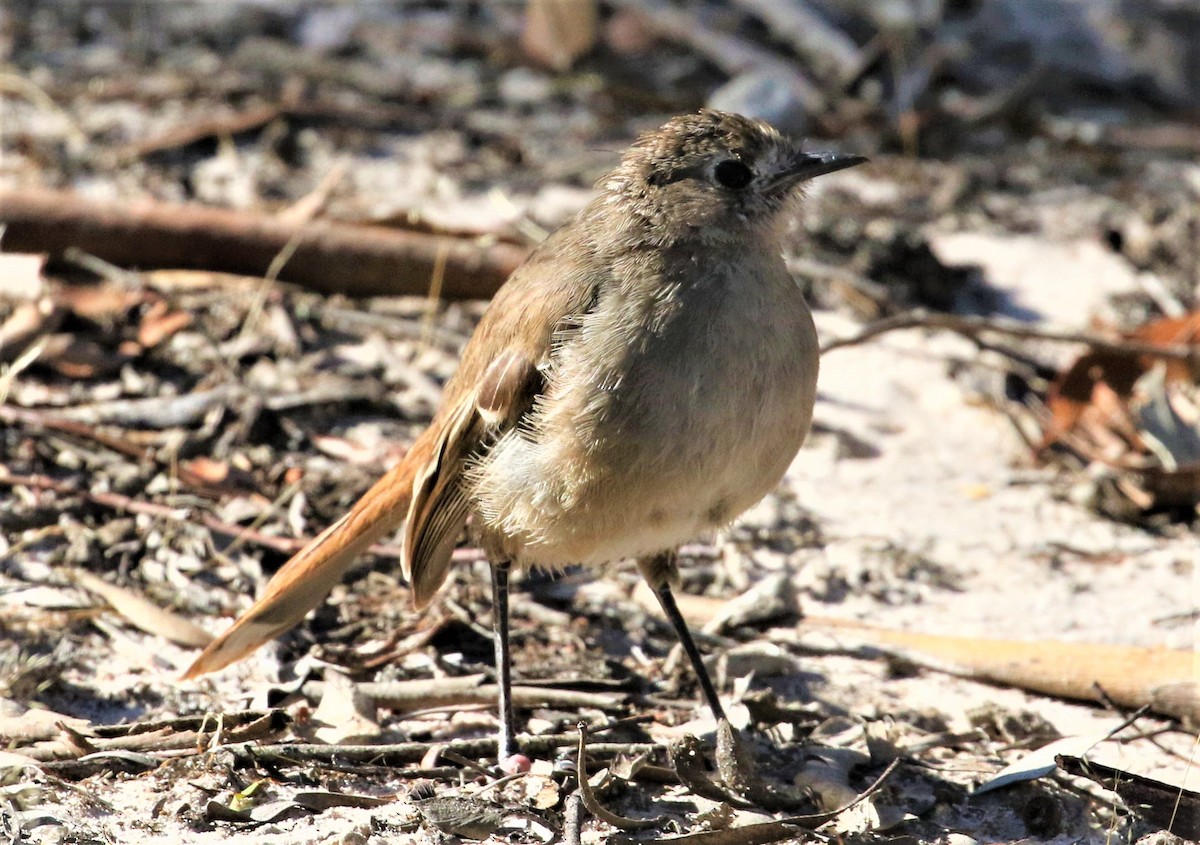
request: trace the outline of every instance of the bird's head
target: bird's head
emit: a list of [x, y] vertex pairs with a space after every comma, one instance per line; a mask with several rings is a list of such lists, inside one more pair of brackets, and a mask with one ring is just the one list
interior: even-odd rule
[[763, 121], [710, 109], [673, 118], [658, 129], [643, 135], [625, 155], [620, 165], [598, 183], [606, 211], [632, 215], [661, 233], [665, 239], [711, 235], [713, 239], [736, 238], [750, 228], [776, 224], [807, 180], [866, 162], [864, 157], [827, 152], [808, 152]]

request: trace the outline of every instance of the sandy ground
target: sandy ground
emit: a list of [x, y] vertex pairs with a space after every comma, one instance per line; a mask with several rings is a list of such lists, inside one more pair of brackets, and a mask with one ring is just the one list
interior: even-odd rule
[[[1163, 537], [1107, 520], [1070, 500], [1070, 485], [1031, 464], [1025, 447], [1005, 415], [980, 400], [973, 381], [950, 376], [949, 362], [972, 359], [974, 346], [947, 334], [907, 331], [831, 352], [823, 362], [815, 432], [788, 474], [782, 499], [776, 495], [746, 516], [747, 529], [778, 527], [796, 501], [817, 523], [824, 543], [787, 553], [738, 546], [745, 566], [784, 569], [798, 589], [805, 613], [865, 621], [884, 627], [945, 634], [1189, 648], [1196, 642], [1196, 537], [1180, 530]], [[88, 779], [78, 787], [25, 784], [42, 799], [22, 802], [51, 821], [30, 827], [20, 841], [33, 843], [106, 842], [254, 843], [288, 845], [438, 841], [438, 836], [413, 828], [414, 810], [402, 801], [373, 809], [338, 808], [240, 831], [234, 825], [182, 823], [199, 806], [196, 785], [215, 780], [209, 766], [198, 764], [153, 777], [121, 775]], [[916, 713], [935, 714], [947, 731], [966, 731], [979, 724], [981, 708], [1041, 721], [1061, 734], [1099, 737], [1122, 722], [1117, 713], [922, 671], [897, 676], [885, 662], [815, 654], [801, 661], [811, 696], [860, 718], [910, 726]], [[1035, 260], [1042, 273], [1024, 273], [1003, 239], [949, 237], [950, 252], [983, 268], [985, 276], [1052, 325], [1079, 326], [1135, 278], [1098, 258], [1075, 263], [1076, 245], [1049, 243]], [[1074, 812], [1049, 837], [1030, 833], [1019, 805], [1001, 791], [941, 813], [936, 820], [945, 842], [998, 841], [1109, 842], [1113, 832]], [[99, 692], [117, 693], [132, 669], [142, 685], [168, 685], [190, 654], [135, 632], [115, 633], [111, 663], [89, 680]], [[1190, 736], [1168, 732], [1156, 747], [1147, 741], [1103, 744], [1093, 753], [1097, 759], [1196, 787]], [[216, 708], [244, 704], [246, 691], [261, 690], [274, 670], [272, 661], [259, 658], [197, 688]], [[981, 782], [1025, 751], [998, 747], [991, 757], [951, 755], [941, 775], [966, 787]], [[345, 777], [346, 791], [384, 795], [407, 788], [401, 780]], [[858, 324], [838, 314], [821, 312], [817, 320], [824, 338], [852, 334]], [[612, 594], [611, 578], [583, 588]], [[584, 841], [602, 841], [608, 834], [589, 828]]]

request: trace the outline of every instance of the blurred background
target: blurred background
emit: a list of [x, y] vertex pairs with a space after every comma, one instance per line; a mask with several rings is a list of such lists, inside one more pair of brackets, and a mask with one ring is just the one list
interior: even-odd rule
[[[517, 2], [381, 2], [99, 3], [23, 0], [0, 9], [0, 60], [5, 63], [0, 173], [4, 185], [48, 184], [106, 197], [139, 193], [239, 208], [286, 203], [311, 189], [336, 161], [351, 164], [328, 213], [359, 220], [415, 215], [458, 225], [453, 201], [498, 187], [524, 202], [547, 184], [586, 188], [635, 133], [673, 114], [706, 106], [763, 117], [781, 129], [866, 154], [897, 153], [919, 160], [975, 164], [960, 191], [1112, 176], [1131, 157], [1194, 156], [1199, 146], [1194, 118], [1200, 105], [1200, 6], [1190, 0], [734, 0], [719, 3], [658, 0], [536, 0]], [[534, 216], [553, 221], [558, 206], [545, 195]]]
[[[380, 543], [301, 627], [238, 668], [191, 685], [172, 680], [290, 555], [341, 515], [426, 426], [487, 299], [534, 244], [587, 203], [594, 182], [640, 132], [704, 106], [762, 117], [814, 147], [870, 156], [870, 164], [815, 181], [785, 245], [788, 266], [812, 303], [825, 348], [814, 432], [782, 486], [725, 536], [684, 549], [682, 602], [745, 719], [773, 738], [773, 767], [791, 778], [818, 747], [841, 745], [840, 798], [894, 756], [920, 761], [851, 834], [885, 822], [914, 842], [1137, 840], [1162, 827], [1060, 780], [967, 798], [977, 779], [1060, 734], [1103, 735], [1143, 703], [1155, 711], [1107, 747], [1148, 753], [1136, 770], [1183, 782], [1192, 738], [1178, 727], [1200, 711], [1191, 656], [1197, 631], [1196, 538], [1200, 500], [1200, 307], [1200, 0], [628, 0], [227, 2], [12, 0], [0, 6], [0, 717], [0, 744], [91, 790], [24, 778], [23, 817], [0, 800], [0, 835], [18, 825], [128, 843], [150, 828], [181, 842], [216, 842], [223, 825], [254, 827], [232, 809], [256, 761], [207, 755], [200, 714], [218, 713], [266, 743], [312, 736], [311, 703], [332, 701], [321, 743], [491, 736], [493, 718], [465, 690], [491, 666], [486, 567], [468, 545], [439, 601], [417, 614], [398, 575], [396, 539]], [[606, 738], [663, 747], [695, 726], [694, 697], [666, 659], [670, 638], [629, 570], [520, 579], [513, 603], [517, 674], [601, 697], [530, 710], [536, 730], [570, 732], [578, 718], [632, 717]], [[408, 825], [414, 804], [396, 800], [384, 808], [311, 812], [321, 836]], [[378, 704], [366, 684], [462, 682], [455, 711]], [[392, 768], [321, 770], [330, 788], [408, 794]], [[557, 813], [560, 772], [515, 801]], [[289, 799], [301, 779], [284, 759], [263, 792]], [[617, 793], [642, 812], [661, 788], [630, 780]], [[1065, 688], [1014, 670], [1024, 659], [1077, 682]], [[441, 768], [439, 790], [453, 789], [462, 770]], [[121, 731], [149, 720], [157, 726], [140, 741]], [[1063, 644], [1095, 647], [1087, 665]], [[994, 641], [1021, 641], [1020, 660]]]

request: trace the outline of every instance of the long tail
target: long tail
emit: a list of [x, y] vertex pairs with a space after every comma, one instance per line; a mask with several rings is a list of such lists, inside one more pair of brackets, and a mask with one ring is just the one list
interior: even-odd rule
[[261, 598], [226, 631], [206, 648], [183, 675], [185, 679], [221, 669], [247, 656], [262, 645], [293, 627], [312, 609], [322, 602], [356, 558], [382, 537], [397, 528], [408, 512], [415, 474], [428, 458], [432, 438], [428, 429], [416, 442], [404, 459], [375, 483], [343, 517], [315, 538], [292, 558], [270, 579]]

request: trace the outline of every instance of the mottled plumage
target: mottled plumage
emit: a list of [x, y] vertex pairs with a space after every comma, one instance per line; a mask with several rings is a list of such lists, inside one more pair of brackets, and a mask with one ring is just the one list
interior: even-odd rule
[[[725, 526], [770, 491], [783, 475], [809, 429], [817, 379], [818, 345], [811, 315], [781, 256], [781, 235], [802, 181], [861, 162], [862, 158], [806, 153], [761, 121], [703, 110], [673, 119], [631, 146], [616, 169], [597, 182], [597, 195], [580, 213], [539, 246], [499, 290], [465, 349], [436, 416], [403, 461], [367, 492], [346, 517], [280, 569], [260, 601], [196, 661], [188, 675], [220, 668], [301, 619], [366, 546], [407, 519], [403, 566], [419, 606], [430, 600], [447, 575], [453, 550], [467, 522], [496, 567], [497, 601], [506, 597], [508, 566], [601, 565], [633, 557], [658, 594], [692, 657], [714, 712], [721, 709], [667, 588], [675, 547]], [[497, 647], [504, 678], [508, 657]]]

